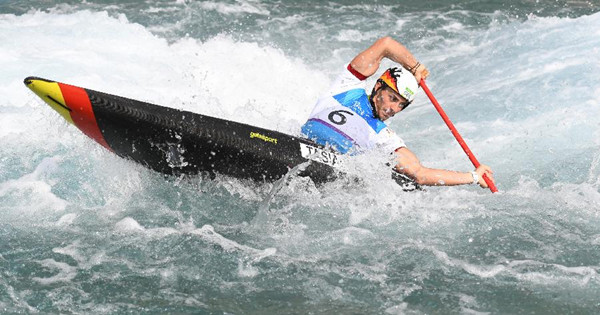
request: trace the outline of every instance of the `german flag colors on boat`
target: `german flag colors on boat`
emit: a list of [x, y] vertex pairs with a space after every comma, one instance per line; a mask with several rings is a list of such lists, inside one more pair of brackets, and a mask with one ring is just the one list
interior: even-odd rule
[[112, 151], [110, 147], [106, 142], [98, 126], [90, 100], [86, 91], [82, 88], [38, 78], [29, 77], [25, 79], [25, 84], [35, 93], [70, 123], [75, 125], [85, 134], [106, 148]]

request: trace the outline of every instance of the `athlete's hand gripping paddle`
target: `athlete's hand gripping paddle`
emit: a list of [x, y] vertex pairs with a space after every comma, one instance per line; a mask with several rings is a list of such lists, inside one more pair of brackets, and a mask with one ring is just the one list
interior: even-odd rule
[[[421, 79], [420, 83], [419, 83], [438, 112], [456, 139], [475, 167], [475, 168], [479, 168], [480, 164], [471, 151], [446, 114], [429, 89], [426, 84], [424, 79]], [[487, 184], [492, 193], [498, 192], [494, 184], [489, 177], [485, 174], [483, 174], [483, 178]]]

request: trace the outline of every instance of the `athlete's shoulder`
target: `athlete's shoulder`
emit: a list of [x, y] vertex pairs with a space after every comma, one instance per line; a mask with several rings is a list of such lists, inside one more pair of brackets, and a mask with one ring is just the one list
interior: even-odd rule
[[365, 90], [366, 85], [366, 81], [356, 76], [361, 74], [351, 72], [348, 68], [349, 65], [342, 69], [327, 91], [329, 96], [352, 90], [359, 89]]

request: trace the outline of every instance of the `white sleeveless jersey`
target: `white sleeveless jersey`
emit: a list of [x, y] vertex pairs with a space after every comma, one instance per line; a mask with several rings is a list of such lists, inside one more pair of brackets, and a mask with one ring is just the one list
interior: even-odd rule
[[365, 82], [358, 78], [346, 68], [343, 73], [336, 79], [325, 95], [319, 99], [308, 120], [302, 127], [302, 132], [310, 139], [322, 145], [328, 145], [340, 152], [353, 154], [375, 149], [391, 153], [397, 149], [405, 146], [404, 141], [393, 132], [385, 123], [374, 116], [372, 108], [365, 90]]

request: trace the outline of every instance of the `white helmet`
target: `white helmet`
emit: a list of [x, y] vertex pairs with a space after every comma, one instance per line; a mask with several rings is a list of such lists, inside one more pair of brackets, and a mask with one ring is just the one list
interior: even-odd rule
[[395, 68], [390, 68], [385, 71], [378, 80], [378, 82], [382, 82], [406, 99], [408, 103], [405, 107], [409, 105], [414, 99], [419, 87], [418, 83], [415, 77], [407, 70], [402, 67], [393, 67]]

